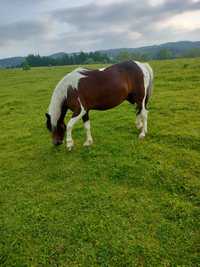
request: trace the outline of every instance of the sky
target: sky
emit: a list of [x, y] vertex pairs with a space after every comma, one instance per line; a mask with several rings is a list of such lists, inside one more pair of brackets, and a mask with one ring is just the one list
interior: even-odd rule
[[94, 1], [90, 0], [73, 0], [75, 1], [64, 0], [0, 0], [0, 58], [16, 56], [25, 56], [29, 54], [33, 54], [48, 55], [59, 52], [66, 52], [93, 51], [114, 48], [137, 47], [164, 43], [183, 40], [200, 41], [200, 0], [98, 0]]

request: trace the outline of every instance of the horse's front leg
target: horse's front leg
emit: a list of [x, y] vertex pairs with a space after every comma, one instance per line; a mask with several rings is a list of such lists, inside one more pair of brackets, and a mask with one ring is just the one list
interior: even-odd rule
[[81, 107], [81, 110], [77, 111], [79, 112], [74, 112], [71, 119], [69, 121], [67, 125], [67, 130], [66, 145], [68, 150], [71, 151], [74, 145], [74, 142], [72, 136], [72, 131], [74, 126], [78, 121], [79, 119], [85, 115], [86, 111]]
[[82, 117], [82, 118], [84, 125], [84, 127], [86, 131], [86, 140], [84, 144], [82, 145], [86, 146], [89, 146], [93, 144], [93, 139], [91, 134], [91, 130], [89, 117], [88, 112]]

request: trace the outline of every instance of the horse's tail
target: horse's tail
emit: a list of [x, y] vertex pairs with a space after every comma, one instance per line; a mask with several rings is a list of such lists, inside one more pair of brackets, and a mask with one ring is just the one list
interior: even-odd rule
[[149, 83], [147, 89], [145, 101], [145, 106], [147, 106], [148, 101], [152, 94], [153, 90], [153, 81], [154, 77], [153, 70], [151, 67], [148, 63], [145, 63], [145, 65], [149, 73]]

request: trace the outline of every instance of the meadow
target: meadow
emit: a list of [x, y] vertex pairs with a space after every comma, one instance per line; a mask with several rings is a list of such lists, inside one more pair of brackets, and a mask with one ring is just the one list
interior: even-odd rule
[[145, 140], [138, 141], [138, 132], [135, 126], [135, 108], [127, 102], [114, 109], [104, 112], [92, 111], [90, 115], [94, 145], [89, 149], [82, 146], [85, 139], [85, 133], [81, 121], [75, 126], [73, 133], [75, 148], [72, 152], [68, 152], [64, 145], [53, 148], [49, 134], [45, 127], [45, 116], [53, 89], [58, 81], [74, 67], [32, 68], [29, 72], [20, 69], [0, 70], [0, 242], [0, 266], [17, 267], [58, 266], [62, 267], [83, 266], [200, 266], [200, 104], [200, 59], [181, 59], [177, 60], [150, 62], [155, 72], [155, 81], [153, 95], [149, 105], [149, 133]]

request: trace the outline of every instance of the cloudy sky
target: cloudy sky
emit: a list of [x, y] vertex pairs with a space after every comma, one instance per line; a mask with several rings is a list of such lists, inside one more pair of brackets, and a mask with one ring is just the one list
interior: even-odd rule
[[0, 58], [15, 56], [24, 56], [31, 53], [38, 53], [41, 55], [48, 55], [53, 53], [62, 51], [66, 52], [89, 51], [111, 48], [132, 47], [136, 47], [162, 43], [170, 41], [187, 40], [200, 40], [200, 0], [98, 0], [94, 1], [90, 0], [73, 0], [75, 1], [64, 0], [0, 0], [1, 5], [0, 12]]

